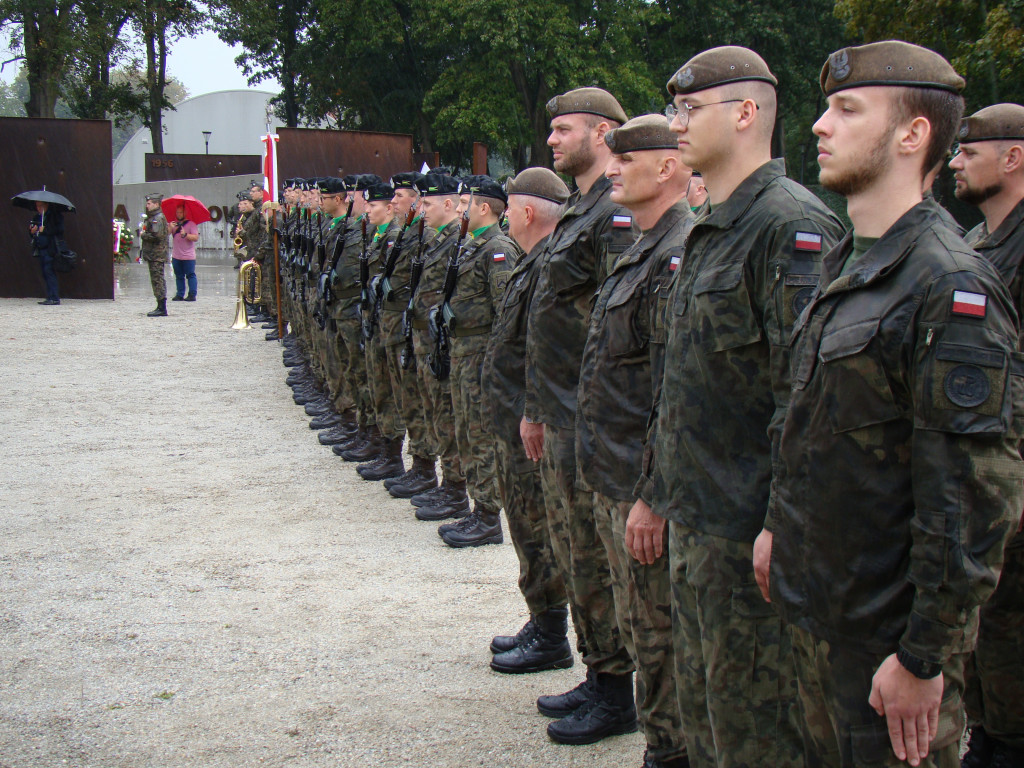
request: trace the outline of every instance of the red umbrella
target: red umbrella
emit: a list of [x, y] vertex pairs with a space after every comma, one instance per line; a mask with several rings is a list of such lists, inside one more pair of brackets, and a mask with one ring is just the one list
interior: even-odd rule
[[162, 200], [161, 207], [166, 218], [171, 222], [177, 219], [177, 206], [185, 206], [185, 218], [197, 224], [203, 223], [212, 220], [208, 209], [202, 202], [191, 196], [175, 194]]

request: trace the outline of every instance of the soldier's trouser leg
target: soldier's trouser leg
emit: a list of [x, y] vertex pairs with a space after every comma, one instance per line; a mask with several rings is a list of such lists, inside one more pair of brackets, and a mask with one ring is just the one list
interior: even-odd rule
[[365, 356], [359, 345], [362, 333], [361, 321], [351, 312], [347, 310], [348, 316], [338, 320], [339, 336], [346, 347], [345, 358], [347, 363], [344, 374], [348, 383], [349, 390], [354, 396], [359, 426], [363, 428], [376, 425], [376, 419], [368, 388]]
[[498, 439], [495, 446], [498, 470], [498, 485], [513, 545], [520, 564], [518, 585], [532, 616], [554, 609], [565, 608], [567, 600], [565, 586], [560, 572], [555, 562], [550, 540], [539, 468], [531, 462], [529, 467], [517, 466], [515, 451], [523, 452], [522, 443], [512, 445]]
[[404, 439], [404, 427], [401, 423], [395, 396], [391, 389], [391, 382], [388, 370], [385, 348], [381, 340], [381, 335], [378, 331], [373, 338], [365, 342], [365, 349], [367, 365], [367, 376], [378, 428], [385, 440]]
[[165, 264], [165, 260], [155, 260], [148, 262], [151, 284], [154, 296], [158, 302], [166, 299]]
[[1005, 550], [1004, 563], [998, 586], [989, 600], [981, 608], [976, 650], [968, 662], [966, 703], [969, 725], [984, 725], [986, 733], [1004, 742], [1013, 749], [1024, 749], [1024, 534], [1018, 533]]
[[405, 425], [408, 438], [408, 451], [412, 456], [429, 459], [435, 458], [427, 433], [426, 415], [423, 406], [418, 378], [413, 371], [404, 371], [401, 366], [400, 355], [404, 344], [393, 344], [385, 347], [388, 374], [390, 379], [391, 390], [395, 395], [400, 411], [401, 420]]
[[[785, 632], [790, 636], [799, 688], [800, 722], [804, 737], [807, 765], [811, 768], [861, 768], [865, 766], [904, 767], [909, 764], [898, 760], [892, 750], [885, 717], [878, 715], [868, 703], [874, 673], [888, 654], [874, 654], [831, 644], [796, 626], [788, 625]], [[937, 734], [920, 766], [924, 768], [959, 768], [959, 744], [964, 725], [962, 703], [964, 655], [954, 655], [943, 668], [945, 688], [940, 709]]]
[[483, 395], [481, 381], [484, 351], [474, 354], [452, 358], [450, 379], [454, 414], [456, 440], [467, 482], [468, 493], [481, 510], [497, 513], [501, 507], [496, 475], [496, 463], [493, 433], [489, 429], [482, 410]]
[[582, 660], [592, 672], [622, 675], [633, 672], [633, 664], [618, 627], [611, 583], [612, 579], [607, 557], [598, 530], [593, 508], [593, 493], [576, 486], [575, 431], [546, 425], [540, 470], [553, 552], [565, 582]]
[[453, 408], [449, 380], [439, 381], [432, 374], [427, 363], [427, 354], [433, 351], [433, 345], [425, 331], [417, 331], [414, 337], [414, 345], [417, 362], [417, 372], [429, 398], [427, 406], [427, 416], [430, 420], [431, 430], [436, 446], [435, 453], [441, 461], [444, 484], [460, 484], [466, 481], [456, 443]]
[[342, 338], [337, 319], [328, 320], [328, 342], [329, 352], [328, 357], [331, 366], [328, 373], [330, 390], [333, 396], [333, 408], [338, 414], [354, 409], [357, 404], [345, 373], [345, 369], [347, 365], [347, 349]]
[[[611, 523], [613, 540], [604, 540], [612, 570], [616, 609], [620, 628], [637, 670], [637, 710], [647, 741], [649, 758], [660, 761], [672, 760], [687, 754], [676, 690], [668, 555], [667, 551], [652, 565], [641, 564], [628, 553], [625, 544], [625, 527], [632, 501], [619, 501], [595, 492], [594, 497], [595, 515], [607, 518]], [[607, 531], [606, 526], [600, 526], [598, 530]]]
[[796, 684], [789, 638], [782, 630], [781, 621], [761, 595], [755, 581], [752, 564], [752, 544], [705, 534], [675, 523], [669, 523], [669, 561], [672, 596], [673, 645], [679, 707], [691, 765], [748, 768], [759, 766], [804, 766], [796, 703]]

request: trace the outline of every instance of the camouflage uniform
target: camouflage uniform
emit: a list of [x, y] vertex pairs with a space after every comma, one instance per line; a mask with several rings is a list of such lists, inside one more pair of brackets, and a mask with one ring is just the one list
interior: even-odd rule
[[[936, 764], [955, 764], [962, 730], [962, 655], [974, 645], [978, 608], [995, 587], [1005, 539], [1017, 522], [1024, 499], [1024, 472], [1012, 423], [1015, 409], [1024, 406], [1016, 364], [1017, 320], [1010, 296], [995, 272], [943, 224], [933, 201], [924, 201], [907, 212], [853, 264], [846, 261], [853, 245], [849, 236], [825, 258], [820, 283], [793, 332], [791, 366], [793, 388], [782, 436], [767, 529], [774, 532], [770, 579], [773, 603], [794, 629], [802, 699], [811, 738], [820, 739], [824, 765], [898, 764], [890, 749], [886, 721], [868, 706], [871, 675], [882, 660], [899, 649], [924, 662], [942, 665], [946, 677], [938, 735], [930, 747]], [[857, 682], [859, 691], [831, 682], [835, 677]], [[815, 691], [823, 679], [836, 690]], [[831, 728], [813, 728], [828, 716]]]
[[[530, 422], [545, 424], [541, 471], [553, 550], [566, 586], [577, 635], [578, 648], [585, 664], [595, 673], [630, 674], [634, 668], [616, 624], [608, 563], [596, 526], [591, 492], [576, 483], [575, 433], [576, 395], [591, 299], [615, 258], [633, 242], [632, 215], [609, 200], [610, 181], [602, 176], [583, 197], [577, 191], [571, 196], [540, 261], [536, 288], [532, 299], [527, 331], [525, 416]], [[613, 226], [616, 215], [624, 226]]]
[[[383, 437], [389, 440], [404, 438], [405, 428], [401, 421], [396, 395], [392, 389], [386, 353], [384, 334], [378, 332], [364, 342], [364, 349], [366, 358], [367, 384], [370, 391], [378, 429]], [[393, 245], [401, 228], [397, 223], [391, 221], [386, 225], [379, 227], [373, 236], [369, 251], [369, 275], [375, 275], [381, 271], [386, 253]], [[368, 325], [372, 311], [372, 295], [370, 305], [362, 310], [362, 320]]]
[[[1016, 749], [1024, 749], [1024, 654], [1024, 533], [1019, 529], [1006, 546], [1003, 568], [996, 591], [982, 607], [976, 650], [968, 662], [965, 701], [970, 725], [984, 725], [986, 732]], [[967, 234], [966, 242], [994, 265], [1008, 288], [1019, 317], [1024, 317], [1024, 200], [1022, 200], [992, 234], [983, 222]]]
[[142, 257], [148, 264], [152, 288], [155, 298], [159, 301], [166, 299], [165, 267], [168, 257], [168, 225], [163, 213], [159, 209], [151, 213], [147, 212], [146, 222], [140, 236], [141, 243], [140, 248]]
[[441, 301], [448, 258], [456, 247], [460, 230], [460, 220], [455, 220], [439, 230], [424, 250], [424, 268], [414, 299], [414, 347], [417, 363], [417, 373], [430, 401], [424, 404], [429, 419], [434, 452], [441, 460], [444, 482], [448, 484], [461, 484], [465, 479], [456, 442], [454, 416], [450, 380], [439, 381], [433, 376], [427, 363], [427, 355], [434, 352], [434, 343], [431, 339], [427, 323], [430, 312]]
[[543, 614], [552, 609], [563, 609], [566, 604], [565, 586], [552, 551], [538, 464], [526, 457], [520, 435], [520, 427], [525, 396], [525, 349], [527, 316], [538, 272], [538, 260], [547, 242], [546, 237], [517, 262], [508, 279], [508, 285], [493, 325], [484, 359], [481, 382], [485, 416], [494, 435], [498, 484], [511, 538], [520, 564], [519, 586], [531, 615]]
[[480, 511], [496, 513], [501, 509], [493, 435], [482, 414], [482, 398], [481, 374], [489, 335], [512, 267], [521, 255], [521, 250], [495, 223], [482, 231], [477, 231], [468, 237], [457, 267], [458, 275], [455, 291], [449, 303], [455, 318], [450, 325], [451, 339], [451, 384], [457, 445], [469, 493]]
[[262, 304], [266, 313], [276, 320], [277, 312], [274, 243], [274, 224], [276, 213], [268, 210], [266, 215], [261, 215], [261, 226], [265, 233], [264, 240], [257, 254], [257, 259], [260, 263], [261, 267], [262, 287], [261, 285]]
[[755, 171], [722, 204], [702, 208], [687, 241], [686, 257], [675, 276], [668, 303], [665, 372], [656, 417], [656, 438], [651, 438], [638, 493], [656, 513], [670, 520], [669, 551], [677, 689], [691, 763], [724, 766], [803, 765], [795, 712], [796, 687], [788, 645], [778, 618], [762, 599], [752, 571], [752, 545], [762, 526], [768, 505], [772, 466], [789, 390], [787, 342], [791, 325], [816, 284], [822, 250], [838, 239], [841, 224], [814, 195], [785, 177], [784, 161], [773, 159]]
[[[330, 309], [323, 304], [323, 298], [318, 289], [315, 299], [321, 303], [321, 311], [325, 314], [326, 322], [325, 334], [326, 338], [324, 351], [326, 372], [326, 383], [333, 408], [338, 414], [355, 408], [355, 402], [344, 374], [346, 349], [341, 339], [337, 320], [330, 316]], [[318, 286], [329, 283], [329, 276], [333, 266], [336, 253], [340, 256], [340, 249], [344, 244], [347, 231], [345, 214], [330, 219], [325, 237], [326, 260], [323, 278], [318, 281]]]
[[687, 753], [677, 701], [672, 646], [671, 599], [667, 554], [648, 566], [633, 559], [625, 548], [625, 524], [634, 499], [635, 480], [641, 470], [648, 420], [661, 384], [665, 336], [664, 310], [670, 281], [682, 258], [684, 241], [695, 219], [685, 200], [673, 206], [621, 256], [599, 290], [590, 316], [589, 331], [582, 358], [576, 428], [576, 453], [581, 479], [594, 491], [595, 511], [612, 575], [612, 584], [619, 626], [638, 672], [638, 710], [647, 738], [649, 758], [668, 762]]

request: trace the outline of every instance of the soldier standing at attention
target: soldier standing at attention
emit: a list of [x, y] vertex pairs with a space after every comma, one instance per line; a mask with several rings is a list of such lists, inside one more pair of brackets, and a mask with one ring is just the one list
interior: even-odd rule
[[992, 265], [977, 256], [942, 220], [933, 200], [922, 198], [922, 180], [948, 150], [961, 121], [963, 81], [944, 58], [929, 50], [895, 40], [839, 50], [827, 59], [819, 80], [829, 105], [816, 124], [822, 185], [845, 196], [853, 230], [823, 260], [821, 279], [793, 331], [790, 349], [792, 388], [776, 464], [772, 502], [754, 553], [759, 581], [790, 628], [809, 764], [816, 766], [956, 766], [964, 719], [961, 701], [964, 655], [974, 645], [978, 609], [996, 585], [1006, 540], [1019, 521], [1024, 495], [1015, 413], [1022, 405], [1015, 361], [1019, 327], [1012, 299]]
[[605, 134], [628, 120], [614, 96], [599, 88], [580, 88], [554, 98], [547, 104], [552, 130], [547, 143], [552, 148], [555, 170], [573, 176], [578, 190], [571, 196], [541, 260], [529, 315], [526, 354], [526, 395], [521, 434], [527, 456], [540, 464], [553, 550], [565, 584], [587, 680], [564, 694], [538, 698], [539, 712], [561, 720], [548, 726], [548, 736], [562, 743], [589, 743], [613, 734], [633, 732], [637, 727], [632, 684], [633, 664], [618, 628], [611, 587], [611, 575], [594, 514], [592, 492], [576, 483], [575, 429], [576, 397], [591, 301], [614, 260], [635, 240], [630, 213], [609, 200], [611, 182], [603, 175], [611, 154], [604, 140]]
[[167, 317], [166, 298], [165, 265], [167, 260], [168, 246], [168, 225], [161, 208], [162, 194], [148, 194], [145, 201], [146, 219], [140, 232], [141, 248], [141, 257], [148, 263], [152, 289], [157, 303], [157, 307], [146, 315], [150, 317]]
[[519, 431], [525, 397], [525, 349], [528, 312], [537, 277], [539, 260], [558, 220], [570, 191], [555, 173], [545, 168], [527, 168], [507, 184], [509, 233], [525, 253], [515, 266], [493, 326], [483, 364], [484, 408], [494, 435], [499, 487], [512, 541], [520, 563], [519, 586], [531, 615], [528, 623], [515, 635], [498, 635], [491, 641], [492, 669], [505, 673], [526, 673], [573, 666], [573, 657], [567, 638], [567, 613], [565, 585], [552, 551], [538, 464], [525, 457]]
[[666, 86], [674, 100], [669, 110], [684, 164], [701, 170], [709, 197], [688, 237], [685, 258], [676, 272], [666, 311], [667, 331], [662, 392], [655, 416], [656, 437], [650, 439], [634, 515], [654, 514], [669, 519], [669, 553], [677, 692], [689, 759], [694, 766], [801, 766], [803, 761], [795, 708], [796, 686], [788, 644], [779, 620], [761, 598], [751, 563], [752, 547], [768, 509], [771, 473], [789, 393], [787, 345], [791, 326], [816, 284], [821, 254], [839, 238], [841, 225], [817, 197], [785, 176], [784, 160], [771, 158], [770, 147], [776, 112], [776, 79], [760, 56], [745, 48], [728, 46], [702, 52], [681, 67]]
[[681, 161], [676, 138], [663, 114], [639, 116], [605, 134], [605, 141], [613, 154], [604, 174], [612, 181], [611, 200], [628, 208], [642, 235], [616, 262], [598, 292], [590, 317], [588, 335], [582, 358], [576, 425], [576, 455], [582, 480], [593, 490], [594, 508], [611, 572], [617, 619], [640, 679], [638, 709], [647, 740], [644, 768], [682, 768], [689, 766], [677, 702], [672, 644], [671, 601], [665, 519], [640, 506], [626, 524], [634, 499], [634, 486], [641, 471], [649, 417], [661, 385], [665, 338], [664, 311], [671, 279], [682, 263], [684, 242], [695, 220], [686, 198], [691, 172]]
[[[1020, 526], [1006, 547], [1002, 572], [994, 595], [982, 606], [976, 649], [967, 666], [965, 703], [971, 734], [969, 749], [964, 761], [965, 768], [983, 768], [988, 765], [1024, 767], [1024, 575], [1024, 535]], [[1008, 287], [1018, 315], [1024, 316], [1024, 107], [1016, 104], [998, 104], [986, 108], [965, 119], [958, 132], [959, 150], [949, 164], [956, 174], [956, 197], [980, 208], [986, 220], [966, 235], [966, 242], [994, 265]]]

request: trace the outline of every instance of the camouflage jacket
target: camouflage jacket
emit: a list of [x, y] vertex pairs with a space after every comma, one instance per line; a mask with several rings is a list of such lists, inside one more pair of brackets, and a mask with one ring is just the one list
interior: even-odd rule
[[468, 240], [460, 257], [455, 291], [449, 303], [454, 316], [451, 325], [451, 357], [456, 358], [484, 351], [512, 268], [521, 255], [521, 249], [495, 224]]
[[615, 259], [635, 240], [631, 214], [609, 200], [611, 182], [602, 176], [584, 196], [576, 192], [569, 199], [542, 259], [528, 323], [525, 415], [531, 421], [571, 430], [575, 421], [577, 388], [591, 300]]
[[775, 532], [769, 581], [774, 604], [784, 618], [833, 643], [853, 643], [867, 653], [893, 653], [898, 645], [919, 659], [938, 664], [973, 647], [976, 610], [996, 586], [1005, 539], [1019, 518], [1024, 498], [1024, 473], [1012, 417], [1024, 404], [1024, 387], [1016, 351], [1018, 328], [1011, 297], [995, 271], [943, 223], [932, 201], [924, 201], [907, 212], [840, 278], [853, 239], [849, 236], [825, 258], [820, 283], [793, 331], [791, 366], [793, 387], [782, 437], [773, 501], [765, 527]]
[[[362, 228], [363, 214], [350, 222], [347, 218], [338, 223], [334, 229], [341, 228], [340, 232], [336, 234], [330, 251], [328, 268], [334, 261], [334, 256], [338, 256], [336, 264], [330, 278], [331, 292], [335, 296], [330, 308], [330, 316], [335, 320], [345, 318], [352, 319], [358, 317], [358, 304], [360, 296], [360, 269], [359, 260], [362, 250]], [[372, 239], [372, 228], [368, 223], [367, 245], [369, 249]], [[337, 237], [343, 237], [340, 254], [336, 254]]]
[[482, 371], [483, 406], [485, 414], [494, 430], [495, 439], [504, 442], [509, 449], [507, 453], [515, 458], [515, 470], [517, 474], [539, 470], [538, 464], [527, 458], [520, 437], [520, 422], [523, 416], [525, 400], [525, 366], [527, 323], [531, 300], [538, 274], [539, 259], [547, 243], [546, 237], [528, 253], [518, 260], [508, 278], [508, 283], [489, 336]]
[[252, 259], [256, 257], [259, 251], [263, 247], [266, 236], [266, 231], [262, 217], [258, 209], [246, 214], [243, 224], [243, 230], [244, 244], [247, 249], [247, 258]]
[[431, 309], [441, 302], [443, 295], [443, 289], [448, 260], [453, 251], [457, 246], [461, 224], [458, 218], [436, 231], [430, 242], [424, 250], [424, 266], [419, 285], [413, 300], [416, 328], [426, 332], [426, 324]]
[[[401, 230], [401, 226], [392, 219], [383, 231], [379, 233], [374, 227], [370, 239], [368, 253], [369, 279], [373, 285], [379, 280], [387, 253], [394, 245]], [[361, 309], [368, 312], [372, 311], [373, 299], [373, 289], [368, 285], [369, 304]]]
[[166, 261], [168, 257], [168, 224], [162, 211], [158, 210], [152, 213], [147, 212], [146, 219], [140, 231], [140, 248], [143, 261]]
[[419, 255], [422, 241], [424, 248], [429, 244], [436, 230], [423, 226], [421, 239], [421, 227], [422, 217], [417, 216], [405, 232], [400, 245], [400, 250], [389, 282], [391, 290], [389, 295], [382, 295], [383, 301], [381, 317], [381, 325], [386, 335], [385, 343], [389, 346], [405, 342], [401, 322], [401, 313], [407, 308], [409, 299], [412, 261]]
[[636, 478], [641, 469], [649, 419], [661, 383], [665, 337], [664, 314], [671, 278], [681, 262], [684, 243], [695, 219], [685, 200], [668, 209], [656, 224], [620, 257], [599, 290], [590, 317], [588, 335], [582, 358], [576, 424], [576, 460], [582, 480], [590, 489], [620, 501], [633, 500]]
[[834, 244], [842, 231], [839, 221], [813, 194], [786, 177], [783, 160], [771, 160], [746, 178], [727, 200], [709, 210], [707, 203], [701, 210], [687, 241], [685, 258], [674, 279], [668, 303], [664, 378], [656, 416], [656, 437], [649, 444], [638, 492], [660, 515], [705, 533], [736, 541], [753, 542], [762, 527], [769, 500], [771, 472], [789, 392], [788, 343], [791, 326], [817, 283], [821, 254]]

